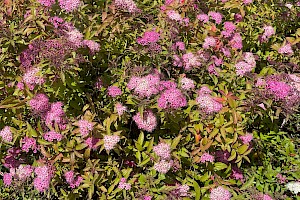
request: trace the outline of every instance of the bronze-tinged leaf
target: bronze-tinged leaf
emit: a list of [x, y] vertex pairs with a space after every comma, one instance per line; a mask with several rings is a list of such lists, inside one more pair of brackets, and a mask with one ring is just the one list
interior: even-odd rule
[[43, 145], [40, 146], [40, 151], [45, 157], [50, 158], [51, 156], [51, 154], [46, 151]]

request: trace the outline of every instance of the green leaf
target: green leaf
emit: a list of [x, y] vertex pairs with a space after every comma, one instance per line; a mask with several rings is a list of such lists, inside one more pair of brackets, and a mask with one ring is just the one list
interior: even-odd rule
[[176, 149], [176, 148], [182, 137], [182, 135], [178, 135], [175, 139], [174, 138], [171, 145], [171, 149], [174, 149], [172, 150]]
[[221, 162], [216, 162], [214, 166], [214, 169], [217, 171], [227, 168], [227, 165]]
[[141, 130], [139, 137], [138, 138], [138, 143], [141, 145], [143, 145], [144, 141], [144, 134]]
[[194, 188], [196, 195], [195, 196], [195, 200], [200, 200], [201, 196], [201, 192], [199, 184], [194, 180], [193, 183]]
[[254, 176], [246, 182], [240, 189], [240, 190], [244, 190], [248, 188], [253, 184], [255, 177]]

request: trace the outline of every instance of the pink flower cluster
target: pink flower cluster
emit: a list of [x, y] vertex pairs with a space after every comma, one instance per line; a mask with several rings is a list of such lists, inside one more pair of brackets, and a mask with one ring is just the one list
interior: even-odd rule
[[188, 185], [184, 185], [176, 184], [176, 186], [177, 188], [172, 191], [171, 190], [171, 195], [175, 197], [186, 197], [188, 196], [188, 192], [190, 188], [189, 187]]
[[96, 42], [92, 40], [83, 40], [82, 45], [83, 43], [83, 45], [88, 47], [92, 55], [93, 53], [94, 55], [94, 53], [99, 51], [100, 49], [100, 45]]
[[13, 180], [18, 181], [24, 182], [25, 181], [30, 177], [31, 177], [33, 170], [31, 166], [29, 165], [19, 165], [19, 167], [17, 168], [10, 168], [10, 173], [4, 173], [3, 177], [3, 181], [6, 186], [10, 186], [12, 184]]
[[64, 176], [65, 176], [66, 181], [70, 186], [70, 187], [74, 189], [75, 188], [79, 186], [83, 179], [81, 176], [77, 176], [75, 179], [75, 176], [74, 171], [70, 170], [70, 171], [65, 172]]
[[273, 80], [272, 81], [271, 79], [266, 81], [266, 87], [269, 92], [274, 95], [276, 99], [280, 100], [284, 99], [289, 95], [291, 91], [291, 87], [286, 83], [281, 81]]
[[42, 85], [45, 81], [43, 77], [39, 75], [40, 71], [40, 69], [33, 67], [29, 69], [24, 73], [22, 80], [28, 87], [31, 90], [33, 90], [36, 85]]
[[128, 111], [127, 110], [127, 107], [122, 105], [122, 104], [118, 102], [118, 103], [115, 104], [115, 107], [119, 116], [122, 116], [124, 112]]
[[213, 156], [208, 153], [205, 153], [201, 156], [200, 161], [201, 162], [203, 163], [208, 162], [214, 162], [214, 156]]
[[151, 196], [147, 195], [145, 196], [143, 196], [143, 200], [151, 200], [153, 198]]
[[248, 52], [244, 53], [243, 61], [238, 62], [235, 66], [237, 75], [244, 76], [247, 72], [251, 72], [251, 71], [254, 67], [255, 69], [256, 63], [255, 59], [252, 53]]
[[279, 173], [276, 175], [276, 178], [280, 181], [278, 182], [282, 184], [287, 182], [287, 181], [286, 177]]
[[49, 98], [44, 94], [36, 94], [36, 96], [29, 101], [29, 104], [33, 113], [37, 115], [45, 115], [48, 110], [50, 109]]
[[270, 196], [266, 194], [260, 194], [256, 196], [255, 199], [256, 200], [272, 200], [274, 199]]
[[43, 135], [43, 136], [46, 141], [53, 142], [54, 140], [59, 141], [61, 141], [63, 137], [61, 134], [54, 131], [50, 131], [46, 133]]
[[120, 137], [117, 135], [105, 135], [103, 139], [104, 143], [104, 148], [108, 151], [112, 150], [119, 141], [120, 141]]
[[159, 75], [155, 74], [149, 74], [149, 75], [142, 77], [140, 77], [132, 76], [127, 85], [128, 89], [133, 90], [134, 90], [134, 93], [138, 95], [140, 98], [149, 97], [158, 93], [159, 92], [158, 88], [160, 83], [160, 79]]
[[85, 144], [88, 145], [89, 148], [95, 150], [98, 148], [96, 145], [100, 139], [94, 137], [90, 137], [85, 140]]
[[120, 182], [119, 183], [118, 188], [128, 190], [132, 189], [131, 188], [131, 184], [130, 183], [126, 183], [126, 178], [121, 178]]
[[245, 181], [244, 180], [243, 173], [242, 172], [237, 166], [233, 165], [232, 168], [232, 172], [231, 177], [237, 180]]
[[160, 161], [154, 164], [154, 169], [160, 173], [165, 174], [170, 170], [173, 164], [173, 161], [160, 160]]
[[176, 43], [172, 45], [172, 50], [176, 50], [178, 47], [178, 50], [182, 50], [181, 51], [185, 50], [185, 46], [184, 42], [181, 42], [180, 41], [176, 42]]
[[157, 125], [157, 121], [156, 117], [152, 111], [150, 110], [145, 110], [142, 117], [140, 113], [137, 113], [134, 117], [133, 115], [133, 119], [137, 125], [139, 129], [140, 129], [144, 130], [148, 132], [152, 132], [156, 127]]
[[197, 103], [198, 103], [200, 108], [207, 114], [212, 114], [212, 113], [220, 111], [222, 109], [223, 105], [217, 101], [210, 95], [212, 92], [210, 89], [205, 86], [203, 87], [202, 87], [198, 93], [198, 97], [196, 99]]
[[160, 156], [161, 159], [170, 159], [171, 155], [171, 148], [169, 144], [165, 143], [161, 143], [153, 147], [153, 151], [159, 156]]
[[55, 102], [50, 105], [50, 109], [48, 110], [46, 114], [45, 121], [46, 125], [54, 127], [54, 124], [57, 124], [60, 129], [63, 130], [66, 128], [66, 122], [65, 113], [62, 107], [63, 107], [63, 103], [59, 102]]
[[241, 49], [243, 48], [243, 44], [242, 41], [243, 41], [241, 36], [240, 33], [235, 33], [231, 38], [231, 40], [229, 42], [230, 46], [235, 49]]
[[55, 0], [38, 0], [38, 2], [44, 6], [49, 7], [51, 7], [54, 3], [55, 5]]
[[35, 97], [30, 100], [29, 104], [31, 108], [33, 113], [39, 116], [45, 121], [46, 125], [54, 127], [55, 122], [56, 123], [60, 129], [64, 130], [66, 127], [66, 122], [65, 113], [62, 108], [63, 104], [60, 102], [56, 102], [51, 104], [49, 103], [49, 99], [46, 95], [42, 94], [37, 94]]
[[246, 134], [242, 136], [240, 136], [241, 141], [242, 139], [243, 144], [248, 144], [252, 141], [253, 137], [253, 135], [249, 133]]
[[205, 49], [209, 49], [211, 47], [215, 47], [216, 45], [216, 39], [213, 37], [206, 37], [203, 44], [203, 48]]
[[176, 66], [181, 67], [183, 66], [185, 70], [189, 71], [190, 70], [194, 67], [202, 66], [201, 65], [200, 58], [199, 56], [192, 53], [187, 53], [183, 55], [181, 59], [178, 55], [173, 55], [173, 65]]
[[212, 189], [210, 195], [210, 200], [230, 200], [231, 196], [231, 193], [227, 190], [220, 186], [219, 187]]
[[137, 39], [137, 43], [143, 45], [150, 45], [152, 43], [156, 43], [160, 38], [160, 34], [158, 33], [154, 30], [152, 31], [146, 31], [143, 35], [143, 37]]
[[222, 31], [221, 34], [226, 38], [227, 38], [231, 37], [234, 32], [236, 28], [236, 26], [231, 22], [227, 22], [229, 21], [225, 22], [224, 23], [224, 29], [226, 29]]
[[137, 7], [137, 6], [133, 0], [115, 0], [115, 4], [118, 9], [124, 10], [129, 12], [130, 13], [138, 13], [142, 11]]
[[0, 132], [0, 136], [1, 136], [3, 141], [7, 142], [11, 142], [13, 138], [13, 136], [11, 130], [9, 126], [5, 126]]
[[72, 12], [77, 9], [78, 9], [78, 8], [80, 5], [80, 0], [58, 0], [60, 7], [64, 10], [68, 12]]
[[22, 150], [28, 153], [30, 150], [31, 148], [35, 154], [37, 151], [37, 147], [36, 140], [33, 138], [26, 137], [22, 139], [23, 146], [22, 144]]
[[181, 23], [183, 19], [182, 18], [181, 16], [177, 11], [173, 10], [169, 10], [168, 12], [167, 10], [167, 15], [171, 21], [172, 20], [179, 22], [180, 23]]
[[209, 16], [206, 14], [198, 14], [197, 17], [198, 20], [204, 23], [207, 23], [209, 20]]
[[208, 17], [209, 16], [214, 20], [216, 24], [220, 24], [222, 22], [222, 18], [223, 18], [222, 14], [218, 12], [211, 11], [208, 13]]
[[43, 192], [49, 188], [50, 183], [53, 176], [53, 172], [50, 166], [49, 166], [43, 165], [45, 166], [36, 167], [34, 171], [36, 175], [36, 177], [33, 182], [35, 189], [39, 191], [39, 192]]
[[93, 123], [90, 122], [86, 120], [79, 120], [78, 122], [78, 126], [80, 130], [80, 132], [82, 136], [83, 137], [87, 136], [89, 133], [90, 132], [93, 130]]
[[191, 79], [185, 77], [181, 79], [180, 82], [180, 86], [182, 89], [187, 91], [190, 90], [194, 89], [195, 87], [194, 81]]
[[264, 42], [266, 42], [271, 36], [275, 34], [275, 29], [271, 26], [266, 26], [262, 29], [264, 29], [264, 32], [262, 36], [261, 35], [261, 40]]
[[288, 55], [292, 55], [294, 53], [290, 43], [286, 44], [278, 49], [278, 53]]
[[121, 89], [116, 86], [110, 86], [109, 88], [108, 86], [107, 92], [109, 96], [114, 97], [120, 96], [122, 93]]
[[164, 91], [159, 98], [157, 102], [158, 103], [158, 107], [164, 109], [178, 109], [187, 105], [187, 101], [186, 98], [179, 89], [175, 88], [171, 88]]
[[77, 48], [81, 46], [82, 46], [83, 42], [83, 38], [84, 38], [83, 34], [78, 30], [74, 28], [71, 30], [69, 30], [66, 34], [68, 41], [76, 47], [74, 48]]

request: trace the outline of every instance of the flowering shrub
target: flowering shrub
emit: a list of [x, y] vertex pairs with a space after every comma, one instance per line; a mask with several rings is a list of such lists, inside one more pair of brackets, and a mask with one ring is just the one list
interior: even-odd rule
[[5, 0], [0, 2], [0, 117], [1, 165], [0, 197], [4, 199], [141, 199], [145, 200], [156, 199], [258, 199], [299, 199], [300, 177], [299, 147], [300, 115], [299, 111], [300, 99], [300, 2], [295, 1], [233, 0], [156, 0], [152, 1], [114, 0], [107, 1], [71, 0]]

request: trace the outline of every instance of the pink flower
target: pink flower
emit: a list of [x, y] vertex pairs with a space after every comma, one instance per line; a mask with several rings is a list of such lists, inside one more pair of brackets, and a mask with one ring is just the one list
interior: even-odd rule
[[247, 5], [253, 2], [253, 0], [243, 0], [243, 2], [246, 6]]
[[251, 72], [254, 67], [255, 69], [256, 63], [255, 59], [252, 53], [248, 52], [247, 52], [245, 53], [244, 54], [244, 61], [242, 61], [238, 62], [235, 66], [236, 67], [236, 71], [237, 75], [244, 76], [245, 73], [250, 72]]
[[198, 93], [198, 97], [196, 99], [197, 103], [198, 103], [200, 108], [206, 113], [208, 114], [212, 114], [212, 113], [220, 111], [222, 109], [223, 105], [215, 100], [214, 100], [212, 96], [210, 96], [211, 91], [206, 87], [202, 87]]
[[209, 20], [209, 16], [206, 14], [199, 14], [198, 16], [197, 14], [197, 19], [202, 22], [205, 23], [207, 23]]
[[50, 105], [48, 96], [44, 94], [36, 94], [36, 96], [29, 101], [29, 104], [31, 108], [33, 113], [39, 115], [44, 114], [50, 109]]
[[171, 156], [171, 148], [169, 144], [165, 143], [162, 143], [158, 144], [159, 145], [153, 147], [153, 151], [159, 156], [163, 159], [169, 159]]
[[52, 167], [46, 166], [39, 166], [41, 167], [36, 167], [34, 172], [35, 172], [36, 176], [37, 175], [35, 179], [34, 180], [34, 185], [35, 189], [39, 191], [39, 192], [43, 192], [49, 188], [51, 180], [53, 176], [53, 172], [51, 168]]
[[180, 14], [176, 11], [172, 10], [169, 10], [167, 13], [167, 15], [169, 18], [170, 19], [181, 23], [183, 19], [182, 18]]
[[54, 3], [55, 5], [55, 0], [38, 0], [38, 2], [44, 6], [49, 7], [51, 7]]
[[287, 181], [285, 176], [284, 176], [279, 173], [276, 175], [276, 178], [280, 181], [278, 182], [282, 184], [285, 183]]
[[80, 0], [58, 0], [60, 7], [68, 12], [72, 12], [77, 9], [78, 9], [78, 8], [80, 5]]
[[240, 136], [241, 141], [242, 139], [243, 144], [248, 144], [252, 141], [253, 137], [253, 135], [249, 133], [246, 134], [242, 136]]
[[4, 173], [3, 176], [3, 181], [5, 185], [6, 186], [10, 186], [12, 183], [12, 175], [9, 173]]
[[76, 187], [78, 187], [83, 179], [81, 176], [77, 176], [75, 179], [75, 176], [74, 171], [71, 170], [71, 171], [64, 172], [66, 173], [64, 175], [67, 182], [70, 186], [70, 187], [74, 189]]
[[110, 136], [111, 135], [105, 135], [103, 139], [104, 143], [104, 148], [108, 151], [112, 150], [116, 144], [120, 141], [120, 137], [118, 135], [114, 135]]
[[44, 83], [44, 79], [40, 76], [37, 74], [41, 71], [37, 68], [31, 68], [27, 70], [23, 76], [23, 82], [27, 85], [30, 90], [33, 90], [36, 85], [40, 85]]
[[195, 55], [192, 53], [187, 53], [182, 56], [183, 64], [184, 69], [188, 71], [189, 70], [190, 70], [194, 67], [200, 66], [201, 64], [200, 60], [199, 62], [199, 57]]
[[293, 50], [290, 44], [289, 43], [285, 45], [280, 48], [279, 47], [278, 53], [283, 54], [292, 55], [293, 54]]
[[127, 11], [130, 13], [138, 13], [142, 11], [139, 9], [138, 8], [134, 1], [130, 0], [116, 0], [114, 1], [117, 8]]
[[221, 13], [217, 12], [210, 11], [208, 14], [214, 21], [215, 19], [215, 23], [218, 24], [220, 24], [222, 21], [222, 17], [223, 17]]
[[241, 49], [243, 48], [242, 39], [241, 35], [239, 33], [235, 33], [231, 39], [229, 43], [230, 44], [232, 48], [237, 49]]
[[181, 87], [182, 89], [187, 90], [187, 91], [195, 88], [195, 85], [193, 80], [188, 78], [182, 78], [180, 81]]
[[44, 116], [46, 125], [54, 127], [54, 124], [57, 124], [60, 129], [64, 130], [66, 127], [66, 122], [65, 113], [62, 107], [63, 107], [63, 103], [59, 102], [56, 102], [51, 104], [50, 109], [46, 114], [46, 116]]
[[216, 40], [212, 37], [206, 37], [203, 44], [203, 48], [205, 49], [209, 49], [211, 47], [215, 47], [216, 45]]
[[79, 120], [78, 122], [78, 126], [80, 130], [80, 132], [82, 136], [83, 137], [87, 136], [89, 133], [90, 132], [93, 130], [93, 123], [90, 122], [86, 120]]
[[219, 187], [212, 189], [210, 195], [210, 200], [230, 200], [231, 196], [231, 193], [227, 190], [220, 186]]
[[127, 110], [127, 107], [122, 105], [122, 104], [118, 102], [118, 103], [115, 104], [115, 107], [119, 116], [122, 116], [124, 112], [128, 111]]
[[179, 89], [175, 88], [171, 88], [163, 92], [159, 98], [157, 102], [159, 108], [166, 109], [170, 108], [173, 109], [178, 109], [187, 105], [187, 101], [185, 96], [183, 95]]
[[13, 138], [13, 136], [11, 130], [9, 126], [5, 126], [0, 132], [0, 136], [1, 136], [3, 141], [7, 142], [11, 142]]
[[224, 22], [224, 29], [226, 29], [222, 31], [221, 34], [225, 37], [227, 38], [231, 36], [234, 32], [236, 28], [236, 26], [231, 22]]
[[244, 180], [244, 179], [242, 171], [236, 166], [232, 166], [232, 172], [231, 177], [237, 180], [245, 181]]
[[151, 196], [147, 195], [145, 196], [143, 196], [143, 200], [151, 200], [153, 198]]
[[96, 145], [100, 139], [92, 137], [90, 137], [85, 140], [85, 144], [89, 146], [88, 147], [94, 150], [96, 150], [98, 147]]
[[28, 153], [30, 150], [31, 148], [35, 154], [37, 150], [37, 146], [36, 141], [34, 138], [30, 138], [26, 137], [22, 139], [22, 144], [23, 142], [22, 149], [22, 150]]
[[50, 131], [46, 133], [43, 135], [43, 136], [46, 141], [48, 141], [53, 142], [54, 140], [61, 141], [63, 137], [61, 134], [54, 131]]
[[121, 178], [121, 180], [120, 180], [118, 188], [128, 190], [132, 189], [131, 188], [131, 184], [130, 183], [126, 183], [126, 179], [125, 178]]
[[170, 170], [173, 164], [173, 162], [171, 161], [162, 160], [160, 161], [159, 162], [154, 164], [154, 169], [160, 173], [165, 174]]
[[158, 75], [154, 74], [149, 74], [149, 75], [142, 77], [137, 77], [133, 76], [129, 81], [127, 85], [128, 89], [133, 90], [135, 94], [139, 95], [140, 98], [150, 97], [153, 95], [158, 93], [159, 92], [158, 87], [160, 83], [160, 78]]
[[74, 29], [68, 32], [67, 33], [67, 37], [68, 41], [72, 43], [76, 48], [80, 47], [83, 43], [81, 42], [83, 42], [83, 38], [84, 38], [82, 33], [78, 30], [76, 29]]
[[21, 180], [19, 181], [24, 181], [28, 178], [31, 177], [33, 170], [33, 168], [29, 165], [20, 165], [17, 169], [16, 167], [15, 174], [16, 179]]
[[264, 29], [264, 32], [262, 36], [262, 41], [267, 41], [271, 36], [275, 34], [275, 31], [273, 27], [271, 26], [266, 26], [262, 29]]
[[140, 113], [137, 113], [134, 117], [133, 115], [133, 119], [137, 125], [139, 129], [140, 129], [144, 130], [148, 132], [152, 132], [156, 127], [157, 125], [157, 121], [156, 117], [152, 111], [151, 110], [147, 110], [143, 112], [143, 116], [142, 117]]
[[100, 49], [100, 45], [96, 42], [92, 40], [83, 40], [82, 44], [88, 47], [89, 48], [91, 53], [94, 54], [94, 53], [99, 51]]
[[205, 153], [201, 156], [200, 161], [201, 162], [203, 163], [208, 162], [214, 162], [214, 156], [213, 156], [208, 153]]
[[110, 86], [109, 88], [108, 86], [107, 92], [108, 90], [108, 95], [112, 97], [116, 97], [121, 95], [122, 93], [121, 89], [115, 86]]
[[156, 43], [160, 38], [160, 34], [155, 31], [148, 31], [146, 32], [145, 32], [142, 38], [138, 38], [137, 41], [138, 44], [145, 45], [150, 45], [152, 43]]
[[289, 85], [283, 82], [277, 81], [268, 80], [266, 83], [266, 86], [270, 93], [274, 95], [276, 99], [284, 99], [290, 94], [291, 88]]

